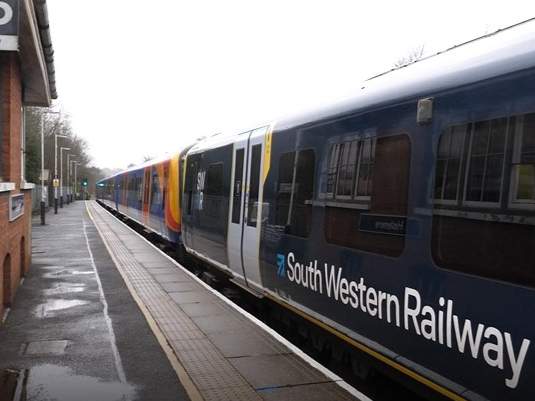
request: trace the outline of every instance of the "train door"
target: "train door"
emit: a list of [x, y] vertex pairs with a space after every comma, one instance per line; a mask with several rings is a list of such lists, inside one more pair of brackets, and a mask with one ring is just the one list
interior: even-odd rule
[[186, 168], [184, 187], [184, 202], [182, 210], [182, 230], [183, 242], [187, 248], [193, 249], [195, 248], [194, 235], [196, 216], [198, 212], [195, 207], [195, 199], [198, 199], [197, 188], [197, 173], [199, 169], [200, 157], [197, 155], [189, 155], [185, 160], [185, 170]]
[[165, 162], [161, 164], [156, 164], [151, 167], [151, 171], [152, 181], [150, 187], [149, 210], [148, 221], [149, 219], [149, 228], [160, 234], [166, 234], [165, 229], [165, 219], [163, 211], [164, 202], [163, 195], [165, 190], [164, 186], [166, 171]]
[[267, 208], [263, 211], [263, 178], [267, 172], [263, 157], [267, 157], [266, 152], [266, 135], [269, 127], [264, 127], [238, 135], [237, 139], [234, 145], [234, 153], [232, 169], [231, 198], [231, 211], [229, 215], [229, 228], [227, 248], [229, 259], [229, 265], [236, 275], [243, 277], [247, 285], [261, 288], [261, 282], [259, 260], [259, 250], [260, 232], [262, 225], [262, 216], [267, 213]]
[[150, 201], [151, 189], [152, 185], [151, 184], [151, 169], [152, 168], [148, 167], [144, 169], [143, 191], [142, 210], [141, 212], [142, 216], [142, 222], [145, 226], [149, 226]]

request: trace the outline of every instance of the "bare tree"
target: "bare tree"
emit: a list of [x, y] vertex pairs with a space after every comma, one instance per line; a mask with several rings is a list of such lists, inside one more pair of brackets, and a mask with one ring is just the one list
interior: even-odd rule
[[[41, 171], [41, 151], [42, 131], [44, 139], [44, 168], [50, 172], [49, 180], [46, 184], [50, 186], [57, 166], [58, 174], [62, 169], [65, 185], [68, 185], [66, 178], [71, 158], [76, 161], [80, 167], [78, 171], [80, 177], [91, 179], [93, 171], [88, 166], [92, 159], [89, 153], [89, 147], [85, 139], [78, 137], [73, 131], [68, 114], [64, 112], [58, 113], [49, 113], [47, 109], [36, 107], [25, 107], [25, 132], [26, 136], [24, 152], [25, 156], [25, 174], [27, 182], [39, 183]], [[52, 186], [49, 191], [53, 190]]]
[[414, 47], [412, 48], [408, 54], [408, 55], [401, 57], [395, 62], [394, 67], [399, 68], [420, 60], [423, 56], [425, 51], [425, 45], [419, 45], [421, 46]]

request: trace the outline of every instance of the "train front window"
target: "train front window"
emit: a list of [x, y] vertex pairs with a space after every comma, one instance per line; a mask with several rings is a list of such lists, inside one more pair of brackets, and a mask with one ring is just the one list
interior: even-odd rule
[[432, 237], [432, 252], [435, 263], [441, 267], [485, 277], [527, 285], [535, 286], [535, 270], [532, 265], [535, 255], [535, 248], [532, 239], [535, 235], [535, 113], [478, 121], [446, 128], [439, 139], [436, 168], [434, 197], [435, 202]]

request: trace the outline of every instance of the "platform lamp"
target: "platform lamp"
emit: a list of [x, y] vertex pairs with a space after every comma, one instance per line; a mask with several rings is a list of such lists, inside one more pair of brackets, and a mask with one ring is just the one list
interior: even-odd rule
[[40, 209], [41, 225], [45, 225], [45, 203], [47, 199], [47, 195], [44, 184], [44, 170], [45, 172], [44, 165], [44, 114], [59, 114], [59, 112], [49, 111], [43, 111], [41, 114], [41, 198]]
[[77, 156], [74, 154], [67, 154], [67, 204], [68, 204], [72, 201], [71, 197], [72, 195], [71, 176], [71, 161], [68, 159], [72, 156]]
[[62, 157], [63, 153], [61, 153], [65, 150], [71, 150], [71, 148], [67, 147], [61, 147], [60, 150], [60, 197], [60, 208], [63, 208], [63, 161]]
[[[76, 190], [75, 183], [73, 183], [72, 178], [73, 177], [72, 172], [72, 163], [73, 163], [78, 163], [78, 161], [76, 160], [71, 160], [70, 163], [71, 163], [69, 167], [70, 183], [70, 184], [74, 184], [71, 187], [71, 198], [72, 196], [71, 202], [74, 202], [76, 195]], [[75, 166], [74, 168], [76, 172], [76, 164], [75, 164]], [[74, 192], [74, 197], [73, 194], [73, 190]]]
[[67, 136], [62, 135], [58, 134], [55, 134], [55, 161], [54, 182], [54, 214], [57, 214], [58, 208], [58, 204], [57, 187], [59, 186], [57, 166], [57, 139], [58, 137], [63, 138], [70, 138]]
[[74, 182], [75, 194], [77, 193], [77, 168], [78, 166], [82, 166], [82, 164], [77, 162], [75, 165], [75, 178]]

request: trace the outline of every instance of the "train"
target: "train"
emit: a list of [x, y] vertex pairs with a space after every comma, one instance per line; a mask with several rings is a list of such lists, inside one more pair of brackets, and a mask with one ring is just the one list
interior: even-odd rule
[[152, 161], [100, 181], [97, 188], [99, 201], [162, 237], [186, 256], [196, 257], [237, 284], [331, 334], [368, 364], [378, 363], [398, 375], [419, 384], [446, 400], [532, 400], [535, 395], [535, 190], [535, 20], [531, 19], [371, 78], [356, 93], [346, 98], [247, 129], [214, 135], [161, 160]]

